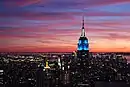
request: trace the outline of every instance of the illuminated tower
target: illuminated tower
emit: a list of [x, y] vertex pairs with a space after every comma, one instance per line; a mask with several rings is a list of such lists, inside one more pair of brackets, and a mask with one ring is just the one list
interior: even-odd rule
[[81, 57], [79, 58], [83, 57], [81, 58], [86, 57], [84, 58], [88, 57], [89, 53], [89, 45], [87, 37], [85, 35], [84, 20], [84, 16], [83, 18], [83, 21], [82, 26], [81, 35], [78, 41], [77, 55], [77, 57]]

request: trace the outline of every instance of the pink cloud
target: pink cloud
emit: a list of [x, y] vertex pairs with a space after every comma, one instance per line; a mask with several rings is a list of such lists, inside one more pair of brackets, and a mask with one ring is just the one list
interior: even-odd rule
[[[62, 46], [57, 48], [56, 46], [50, 46], [50, 47], [45, 46], [45, 47], [38, 47], [38, 46], [37, 47], [36, 46], [27, 46], [27, 47], [26, 46], [15, 46], [15, 47], [10, 47], [10, 48], [7, 48], [5, 47], [5, 48], [2, 48], [0, 49], [0, 52], [72, 52], [73, 51], [73, 47], [72, 46]], [[67, 49], [66, 48], [67, 48]], [[66, 50], [65, 50], [66, 49]]]
[[94, 39], [98, 38], [99, 39], [105, 39], [108, 40], [106, 39], [111, 40], [113, 41], [114, 40], [125, 40], [123, 41], [128, 40], [130, 40], [130, 35], [123, 35], [125, 34], [121, 35], [123, 34], [113, 33], [108, 33], [100, 35], [102, 33], [98, 33], [100, 34], [97, 34], [89, 37]]
[[[0, 18], [13, 18], [13, 17], [17, 18], [21, 18], [23, 20], [34, 20], [32, 21], [39, 20], [49, 21], [56, 20], [54, 21], [59, 20], [71, 20], [75, 21], [76, 19], [75, 15], [76, 16], [82, 16], [82, 12], [38, 12], [40, 13], [34, 12], [18, 12], [16, 13], [9, 13], [11, 14], [6, 13], [2, 13], [0, 14]], [[87, 17], [96, 16], [130, 16], [130, 12], [122, 12], [118, 13], [112, 12], [96, 11], [90, 11], [86, 13], [83, 14]], [[10, 22], [3, 22], [4, 25]], [[16, 21], [9, 23], [12, 24]], [[19, 23], [19, 22], [20, 21], [16, 22]]]
[[[46, 4], [48, 2], [52, 2], [50, 5], [53, 7], [53, 6], [57, 5], [58, 7], [58, 4], [68, 7], [72, 7], [70, 6], [75, 7], [85, 7], [83, 6], [88, 7], [90, 7], [99, 6], [112, 4], [121, 3], [125, 3], [130, 2], [129, 0], [97, 0], [99, 1], [91, 0], [79, 0], [81, 1], [71, 0], [73, 1], [68, 0], [63, 3], [60, 3], [60, 1], [57, 3], [53, 3], [53, 2], [49, 0], [19, 0], [21, 1], [15, 0], [10, 0], [12, 1], [8, 0], [4, 0], [4, 4], [8, 7], [24, 6], [27, 6], [33, 4], [42, 4], [40, 3], [44, 4], [42, 3]], [[54, 0], [54, 2], [57, 2], [57, 0]]]
[[89, 7], [87, 8], [91, 7], [95, 7], [107, 5], [114, 4], [125, 3], [129, 3], [130, 1], [130, 0], [81, 0], [74, 3], [77, 4], [75, 7], [80, 8], [86, 8]]
[[94, 6], [105, 5], [113, 4], [120, 3], [130, 2], [130, 0], [102, 0], [94, 1], [96, 0], [92, 0], [87, 4], [90, 4], [90, 6]]
[[86, 16], [130, 16], [130, 13], [129, 12], [125, 12], [121, 13], [122, 12], [118, 13], [110, 12], [96, 11], [91, 12], [93, 11], [85, 13]]
[[32, 4], [37, 4], [45, 2], [43, 3], [45, 3], [49, 0], [19, 0], [21, 1], [15, 0], [4, 0], [3, 3], [4, 3], [6, 7], [17, 7], [18, 5], [18, 7], [31, 5]]

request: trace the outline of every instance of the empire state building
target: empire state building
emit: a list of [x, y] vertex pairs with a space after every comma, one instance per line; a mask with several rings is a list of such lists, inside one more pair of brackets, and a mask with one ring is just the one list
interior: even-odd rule
[[78, 41], [77, 53], [77, 57], [80, 58], [84, 58], [89, 57], [89, 46], [88, 39], [85, 35], [84, 21], [84, 17], [83, 20], [81, 32], [81, 35]]

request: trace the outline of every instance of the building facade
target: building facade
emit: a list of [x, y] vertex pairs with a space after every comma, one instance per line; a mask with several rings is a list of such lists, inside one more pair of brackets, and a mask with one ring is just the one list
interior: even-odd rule
[[78, 41], [77, 54], [78, 59], [80, 56], [80, 58], [89, 57], [89, 44], [88, 39], [85, 35], [84, 21], [84, 17], [83, 20], [81, 32], [81, 35]]

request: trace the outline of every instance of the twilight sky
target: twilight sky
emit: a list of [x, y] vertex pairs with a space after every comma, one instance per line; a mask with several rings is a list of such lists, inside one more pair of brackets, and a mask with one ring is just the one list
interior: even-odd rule
[[66, 51], [69, 52], [73, 51], [77, 49], [77, 43], [80, 35], [82, 22], [82, 16], [84, 13], [85, 19], [85, 24], [86, 36], [88, 37], [90, 45], [90, 51], [97, 52], [130, 52], [130, 0], [0, 0], [0, 51], [3, 52], [40, 52], [53, 51], [62, 52]]

